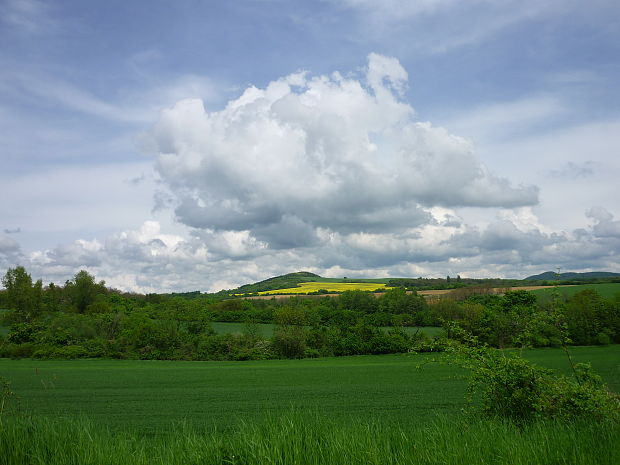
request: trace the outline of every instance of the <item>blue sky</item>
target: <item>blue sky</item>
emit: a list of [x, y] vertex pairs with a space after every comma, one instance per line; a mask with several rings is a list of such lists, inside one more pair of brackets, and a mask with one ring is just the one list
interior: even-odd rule
[[620, 8], [615, 1], [541, 1], [427, 0], [415, 2], [361, 0], [290, 2], [271, 0], [219, 2], [0, 0], [0, 267], [23, 265], [37, 278], [61, 283], [83, 268], [117, 288], [136, 291], [217, 290], [304, 268], [328, 276], [487, 276], [522, 277], [550, 269], [619, 271], [620, 228], [617, 180], [620, 174]]

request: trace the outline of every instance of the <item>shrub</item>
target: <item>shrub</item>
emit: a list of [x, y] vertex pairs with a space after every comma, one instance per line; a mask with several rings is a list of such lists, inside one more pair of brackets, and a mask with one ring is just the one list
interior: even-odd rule
[[12, 325], [7, 336], [7, 341], [15, 344], [18, 344], [34, 342], [37, 338], [41, 329], [42, 329], [40, 325], [33, 323], [17, 323]]
[[0, 356], [3, 357], [15, 359], [26, 358], [31, 357], [33, 353], [37, 348], [36, 344], [29, 342], [19, 344], [15, 344], [9, 343], [4, 345], [0, 350]]
[[80, 345], [71, 345], [67, 346], [56, 347], [52, 346], [42, 346], [32, 353], [32, 357], [40, 359], [69, 359], [90, 358], [92, 356], [88, 349]]
[[538, 419], [572, 419], [587, 417], [599, 420], [606, 419], [620, 420], [620, 398], [606, 389], [600, 378], [592, 372], [589, 365], [578, 364], [573, 367], [574, 379], [555, 375], [552, 370], [537, 366], [513, 353], [507, 355], [501, 351], [478, 345], [475, 337], [468, 337], [468, 345], [452, 342], [446, 350], [455, 357], [456, 363], [471, 370], [472, 374], [468, 388], [468, 398], [473, 413], [480, 416], [505, 419], [521, 425]]

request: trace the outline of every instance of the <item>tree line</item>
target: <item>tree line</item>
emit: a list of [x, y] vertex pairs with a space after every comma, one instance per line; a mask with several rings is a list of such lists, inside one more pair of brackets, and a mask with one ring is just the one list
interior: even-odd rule
[[[348, 291], [337, 297], [276, 299], [268, 300], [224, 299], [220, 296], [196, 293], [178, 294], [145, 294], [125, 293], [108, 288], [83, 269], [62, 285], [35, 283], [24, 268], [18, 266], [7, 271], [2, 280], [5, 289], [0, 292], [1, 323], [7, 334], [0, 336], [0, 357], [172, 359], [179, 360], [238, 360], [396, 353], [414, 350], [442, 350], [450, 339], [458, 339], [458, 327], [491, 347], [530, 347], [559, 346], [567, 341], [576, 345], [620, 343], [620, 295], [613, 299], [604, 299], [592, 290], [583, 291], [569, 298], [554, 295], [547, 299], [537, 299], [535, 295], [525, 291], [507, 291], [503, 296], [473, 291], [456, 293], [448, 298], [429, 301], [401, 287], [390, 290], [378, 297], [369, 292]], [[242, 322], [244, 331], [234, 334], [217, 334], [211, 326], [212, 322]], [[405, 331], [410, 326], [439, 326], [444, 328], [437, 337], [430, 338], [422, 331]], [[273, 337], [261, 337], [259, 329], [261, 322], [275, 325]]]

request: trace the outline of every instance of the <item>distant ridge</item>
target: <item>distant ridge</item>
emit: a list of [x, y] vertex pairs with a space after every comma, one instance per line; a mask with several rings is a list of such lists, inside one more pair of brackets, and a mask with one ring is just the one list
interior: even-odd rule
[[568, 272], [562, 273], [558, 276], [556, 272], [548, 271], [537, 275], [533, 275], [523, 279], [532, 281], [539, 280], [551, 280], [582, 279], [587, 280], [591, 279], [620, 277], [620, 273], [608, 272], [586, 272], [582, 273], [572, 272]]
[[229, 292], [236, 294], [242, 294], [251, 293], [295, 287], [300, 283], [320, 280], [322, 277], [313, 273], [305, 271], [300, 271], [270, 278], [256, 283], [244, 285]]

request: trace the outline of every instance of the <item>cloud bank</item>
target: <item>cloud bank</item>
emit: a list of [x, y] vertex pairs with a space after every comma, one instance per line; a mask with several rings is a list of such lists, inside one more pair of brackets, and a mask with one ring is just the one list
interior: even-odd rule
[[512, 218], [500, 218], [483, 227], [464, 224], [454, 212], [447, 209], [434, 210], [430, 213], [435, 222], [401, 233], [355, 233], [343, 235], [336, 233], [321, 237], [321, 246], [272, 250], [254, 239], [247, 233], [224, 233], [218, 236], [197, 229], [185, 236], [163, 232], [158, 222], [148, 220], [140, 228], [117, 233], [100, 240], [79, 240], [44, 251], [25, 253], [13, 238], [0, 234], [0, 265], [5, 269], [18, 263], [24, 265], [33, 276], [48, 282], [62, 283], [81, 269], [87, 270], [113, 287], [128, 291], [155, 292], [190, 290], [216, 291], [296, 270], [308, 270], [327, 276], [443, 276], [447, 274], [474, 277], [523, 277], [560, 266], [565, 270], [616, 270], [620, 245], [620, 222], [603, 207], [595, 207], [586, 212], [591, 224], [569, 232], [546, 232], [535, 224], [522, 220], [533, 218], [528, 208], [522, 209]]

